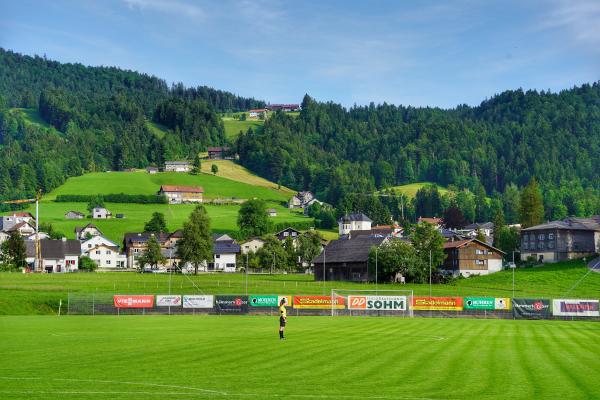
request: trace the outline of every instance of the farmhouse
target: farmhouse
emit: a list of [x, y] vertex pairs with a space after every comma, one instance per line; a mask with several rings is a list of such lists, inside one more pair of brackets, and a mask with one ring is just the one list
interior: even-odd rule
[[82, 219], [85, 217], [84, 213], [83, 213], [76, 211], [71, 211], [73, 210], [66, 212], [65, 217], [67, 219]]
[[284, 112], [299, 111], [300, 109], [300, 105], [298, 104], [270, 104], [264, 107], [270, 111], [279, 111], [279, 110]]
[[445, 260], [441, 268], [444, 272], [457, 276], [461, 275], [466, 277], [474, 275], [487, 275], [502, 270], [502, 259], [505, 253], [498, 249], [484, 242], [474, 239], [465, 239], [467, 240], [449, 241], [444, 243]]
[[159, 168], [150, 166], [146, 168], [147, 173], [151, 174], [155, 174], [159, 172]]
[[264, 108], [262, 109], [254, 109], [248, 110], [248, 118], [250, 119], [254, 119], [265, 118], [267, 111], [268, 110]]
[[[65, 237], [61, 240], [53, 240], [47, 239], [39, 241], [40, 245], [41, 266], [45, 272], [72, 272], [78, 270], [78, 264], [80, 253], [80, 243], [76, 240], [68, 240]], [[33, 268], [36, 253], [35, 248], [35, 242], [31, 241], [26, 241], [26, 262]]]
[[305, 208], [311, 205], [316, 202], [320, 203], [315, 197], [312, 192], [308, 191], [299, 192], [289, 200], [288, 205], [289, 209], [300, 208]]
[[89, 250], [97, 246], [102, 245], [112, 247], [118, 247], [118, 245], [105, 237], [101, 235], [97, 235], [85, 238], [80, 240], [81, 246], [81, 254], [85, 253]]
[[0, 223], [0, 230], [8, 231], [15, 225], [22, 222], [26, 222], [33, 225], [35, 222], [35, 218], [28, 212], [15, 212], [14, 214], [2, 216]]
[[35, 233], [35, 227], [30, 224], [29, 222], [23, 221], [14, 225], [10, 228], [4, 231], [8, 233], [17, 232], [22, 236], [28, 236]]
[[277, 210], [273, 208], [271, 208], [267, 210], [267, 212], [270, 218], [271, 217], [276, 217], [277, 215]]
[[75, 230], [75, 235], [77, 240], [85, 240], [91, 237], [99, 235], [102, 235], [102, 232], [94, 225], [90, 223], [83, 227], [75, 227], [74, 232]]
[[229, 155], [230, 149], [230, 148], [226, 146], [221, 146], [223, 147], [208, 147], [207, 152], [208, 150], [208, 158], [211, 159], [224, 159]]
[[[141, 256], [147, 247], [147, 244], [151, 237], [156, 237], [162, 249], [166, 249], [170, 248], [168, 244], [170, 235], [166, 233], [160, 233], [156, 234], [151, 232], [133, 232], [124, 234], [124, 241], [123, 245], [127, 259], [127, 264], [129, 268], [134, 268], [138, 267], [137, 262], [137, 257]], [[174, 250], [170, 253], [175, 254]]]
[[315, 280], [322, 280], [333, 281], [331, 280], [366, 282], [370, 280], [369, 275], [368, 260], [370, 249], [375, 246], [378, 247], [390, 239], [384, 237], [368, 236], [364, 235], [349, 239], [340, 239], [330, 242], [323, 250], [320, 255], [313, 259]]
[[191, 169], [190, 163], [187, 161], [165, 161], [165, 169], [164, 167], [165, 172], [189, 172]]
[[164, 185], [162, 185], [159, 190], [158, 194], [166, 196], [170, 204], [193, 203], [201, 203], [203, 200], [203, 193], [204, 191], [202, 187], [192, 186]]
[[340, 235], [346, 235], [350, 233], [350, 231], [370, 231], [371, 229], [372, 220], [364, 214], [359, 213], [352, 214], [346, 215], [338, 220], [338, 230]]
[[301, 232], [291, 227], [289, 227], [275, 234], [275, 236], [279, 241], [284, 242], [290, 236], [295, 243], [297, 239], [300, 236]]
[[92, 210], [92, 218], [97, 219], [108, 219], [112, 217], [112, 213], [107, 209], [103, 207], [97, 207]]
[[213, 235], [213, 262], [208, 263], [208, 271], [236, 272], [236, 258], [240, 251], [240, 246], [232, 239], [227, 235], [217, 235]]
[[553, 221], [521, 230], [521, 259], [531, 257], [542, 262], [554, 262], [589, 256], [600, 252], [600, 215], [589, 218], [579, 218], [571, 217], [561, 221]]

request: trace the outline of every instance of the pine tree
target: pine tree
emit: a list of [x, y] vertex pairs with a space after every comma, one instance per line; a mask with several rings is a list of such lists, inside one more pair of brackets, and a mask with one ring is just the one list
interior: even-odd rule
[[201, 155], [197, 154], [196, 155], [193, 162], [193, 166], [192, 173], [195, 174], [200, 174], [201, 172], [201, 161], [200, 156]]
[[538, 187], [535, 178], [532, 178], [528, 185], [523, 190], [521, 194], [520, 209], [520, 221], [523, 229], [539, 224], [543, 221], [544, 213], [544, 209], [541, 191]]
[[164, 214], [159, 212], [154, 212], [150, 220], [145, 224], [144, 229], [145, 232], [164, 233], [168, 232], [165, 219]]

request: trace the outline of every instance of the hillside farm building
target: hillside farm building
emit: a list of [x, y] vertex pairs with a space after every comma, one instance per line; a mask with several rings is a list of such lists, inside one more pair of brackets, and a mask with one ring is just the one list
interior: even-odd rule
[[211, 159], [224, 159], [228, 156], [230, 152], [230, 148], [226, 146], [218, 147], [208, 147], [207, 152], [208, 150], [208, 158]]
[[449, 241], [444, 243], [444, 250], [446, 257], [441, 269], [447, 273], [451, 273], [455, 276], [461, 275], [467, 277], [474, 275], [485, 275], [502, 270], [502, 259], [505, 253], [494, 247], [476, 239], [465, 239], [467, 240]]
[[190, 163], [187, 161], [165, 161], [165, 169], [164, 167], [165, 172], [190, 172], [191, 168]]
[[169, 204], [194, 203], [201, 203], [203, 200], [203, 193], [204, 191], [202, 187], [190, 186], [166, 185], [162, 185], [158, 193], [160, 195], [164, 195], [168, 198]]

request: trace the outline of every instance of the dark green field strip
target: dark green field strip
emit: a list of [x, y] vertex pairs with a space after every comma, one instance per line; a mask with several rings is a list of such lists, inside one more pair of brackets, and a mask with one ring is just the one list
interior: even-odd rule
[[0, 365], [0, 397], [5, 398], [64, 398], [91, 399], [110, 397], [114, 399], [183, 398], [242, 398], [261, 399], [278, 398], [451, 399], [554, 399], [596, 398], [600, 395], [600, 382], [592, 376], [600, 367], [600, 324], [587, 322], [487, 320], [370, 318], [360, 317], [290, 317], [285, 343], [277, 339], [277, 317], [204, 316], [186, 317], [148, 316], [102, 317], [0, 317], [0, 330], [4, 360]]

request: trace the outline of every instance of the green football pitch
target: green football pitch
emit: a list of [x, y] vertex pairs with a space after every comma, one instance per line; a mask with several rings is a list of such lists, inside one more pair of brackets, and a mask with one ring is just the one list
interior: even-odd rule
[[0, 318], [0, 399], [227, 399], [535, 399], [600, 399], [600, 324], [591, 322], [352, 317], [289, 317], [285, 342], [277, 338], [277, 318], [264, 316], [97, 316], [81, 317], [22, 316]]

